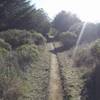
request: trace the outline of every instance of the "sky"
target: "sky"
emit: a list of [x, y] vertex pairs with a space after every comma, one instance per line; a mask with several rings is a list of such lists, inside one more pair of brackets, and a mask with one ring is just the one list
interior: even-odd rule
[[77, 15], [82, 21], [88, 22], [92, 22], [97, 23], [95, 22], [100, 22], [100, 11], [99, 13], [100, 7], [100, 0], [31, 0], [33, 4], [34, 3], [37, 9], [38, 8], [43, 8], [47, 14], [48, 14], [51, 19], [53, 19], [57, 13], [58, 14], [60, 11], [65, 10], [66, 12], [70, 12]]

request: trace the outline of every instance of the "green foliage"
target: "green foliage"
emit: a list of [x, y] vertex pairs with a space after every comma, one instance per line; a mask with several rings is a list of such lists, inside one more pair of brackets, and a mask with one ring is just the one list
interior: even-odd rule
[[19, 100], [19, 97], [23, 96], [22, 95], [21, 90], [20, 92], [20, 87], [21, 83], [20, 82], [17, 78], [12, 80], [10, 79], [8, 78], [10, 77], [3, 78], [5, 77], [0, 77], [0, 99], [5, 100]]
[[48, 33], [50, 26], [49, 18], [46, 13], [45, 13], [43, 9], [38, 9], [34, 14], [33, 12], [32, 20], [34, 25], [32, 29], [34, 29], [38, 32], [43, 34], [44, 36]]
[[11, 30], [0, 32], [0, 38], [4, 39], [5, 41], [9, 43], [12, 47], [13, 48], [15, 48], [21, 45], [31, 42], [30, 40], [31, 38], [31, 33], [25, 30], [19, 30], [13, 29], [15, 30]]
[[60, 11], [62, 12], [58, 13], [52, 23], [53, 23], [53, 27], [57, 29], [58, 31], [63, 32], [69, 31], [67, 30], [74, 24], [78, 22], [80, 22], [80, 21], [77, 17], [76, 15], [69, 13], [64, 12], [66, 11]]
[[68, 32], [64, 32], [58, 35], [60, 36], [58, 37], [59, 39], [62, 43], [65, 48], [68, 49], [72, 47], [76, 44], [77, 37], [75, 33]]
[[29, 69], [30, 65], [31, 64], [38, 60], [39, 54], [38, 48], [33, 44], [32, 45], [26, 44], [24, 45], [23, 45], [19, 47], [16, 49], [18, 60], [19, 65], [21, 69], [26, 71], [28, 67]]
[[9, 43], [7, 43], [2, 39], [0, 39], [0, 48], [4, 48], [8, 50], [11, 50], [11, 47]]
[[46, 40], [42, 34], [37, 32], [32, 32], [32, 39], [36, 45], [44, 45], [46, 42]]
[[[39, 53], [36, 46], [35, 45], [31, 45], [25, 44], [27, 45], [24, 45], [16, 49], [16, 53], [15, 51], [10, 51], [10, 52], [3, 48], [0, 48], [0, 99], [5, 100], [25, 100], [23, 99], [25, 94], [30, 91], [30, 83], [24, 78], [26, 75], [27, 74], [22, 71], [25, 70], [25, 71], [32, 65], [29, 65], [38, 59], [38, 53]], [[28, 67], [26, 70], [26, 66]]]
[[85, 66], [86, 67], [92, 67], [94, 62], [94, 58], [92, 56], [90, 51], [90, 47], [88, 46], [82, 46], [84, 47], [79, 47], [76, 52], [74, 60], [74, 66], [79, 67]]
[[[3, 66], [2, 74], [1, 72], [0, 75], [0, 99], [5, 100], [21, 100], [19, 99], [24, 100], [22, 99], [25, 94], [26, 93], [30, 90], [29, 83], [25, 80], [18, 76], [15, 75], [20, 73], [18, 73], [14, 70], [14, 66], [9, 67], [7, 66]], [[1, 71], [1, 67], [0, 69]]]
[[4, 48], [0, 47], [0, 56], [5, 56], [6, 55], [8, 51]]
[[100, 59], [100, 39], [99, 39], [97, 40], [96, 40], [94, 44], [93, 44], [91, 49], [91, 53], [94, 57], [95, 58], [99, 61]]
[[96, 40], [93, 44], [91, 48], [91, 54], [94, 58], [95, 64], [94, 77], [95, 75], [94, 80], [94, 85], [93, 83], [94, 86], [95, 95], [94, 93], [95, 96], [95, 99], [98, 100], [100, 99], [100, 93], [99, 95], [100, 91], [100, 39]]
[[98, 41], [91, 43], [93, 44], [83, 45], [79, 45], [78, 49], [77, 50], [74, 58], [72, 58], [73, 56], [72, 57], [69, 55], [73, 54], [72, 49], [66, 52], [66, 51], [61, 53], [57, 53], [59, 58], [60, 63], [62, 67], [61, 66], [62, 75], [64, 76], [63, 80], [64, 78], [64, 89], [66, 92], [68, 99], [72, 100], [76, 100], [80, 98], [80, 95], [82, 100], [99, 100], [100, 98], [100, 93], [99, 95], [100, 91], [100, 58], [99, 53], [100, 53], [99, 51], [100, 47], [99, 43], [100, 45], [100, 40], [96, 40]]
[[5, 41], [11, 45], [13, 49], [14, 49], [22, 45], [26, 44], [30, 44], [35, 43], [36, 45], [40, 45], [45, 44], [46, 40], [45, 39], [42, 35], [42, 34], [35, 32], [31, 32], [24, 30], [18, 30], [15, 29], [11, 30], [0, 32], [0, 38], [4, 39]]
[[24, 0], [19, 1], [21, 0], [16, 0], [12, 1], [14, 0], [8, 1], [10, 0], [4, 0], [6, 1], [1, 0], [0, 3], [2, 6], [0, 6], [0, 13], [1, 17], [0, 22], [1, 22], [0, 27], [1, 31], [3, 29], [13, 28], [17, 27], [21, 27], [20, 23], [21, 24], [22, 24], [23, 27], [22, 21], [23, 21], [25, 21], [24, 24], [24, 25], [27, 24], [28, 24], [28, 20], [26, 20], [26, 22], [25, 20], [25, 19], [30, 17], [32, 12], [34, 11], [34, 6], [30, 6], [30, 2], [27, 0], [28, 1]]
[[[72, 50], [74, 49], [69, 49], [71, 50], [67, 50], [63, 52], [58, 52], [57, 55], [59, 61], [60, 67], [61, 65], [60, 69], [62, 77], [61, 79], [62, 79], [64, 90], [65, 96], [64, 94], [65, 100], [69, 99], [67, 100], [90, 100], [92, 99], [88, 99], [87, 95], [88, 95], [89, 92], [88, 91], [86, 87], [86, 85], [89, 89], [91, 87], [89, 83], [87, 86], [86, 82], [88, 78], [89, 80], [89, 75], [92, 69], [92, 66], [89, 67], [85, 66], [81, 65], [83, 66], [77, 66], [73, 63], [73, 59], [70, 55], [74, 54], [73, 53]], [[56, 43], [55, 46], [56, 44], [56, 48], [60, 46], [61, 45]], [[94, 92], [94, 90], [93, 90], [90, 92]], [[74, 57], [77, 58], [77, 55]], [[79, 51], [81, 48], [80, 46]], [[83, 61], [82, 64], [84, 63]], [[80, 57], [79, 59], [81, 59]], [[83, 94], [84, 92], [84, 96]], [[86, 95], [86, 99], [85, 97]]]
[[0, 48], [0, 99], [5, 100], [19, 100], [19, 97], [22, 96], [22, 92], [20, 90], [21, 88], [20, 87], [22, 84], [22, 80], [20, 80], [20, 76], [19, 78], [20, 74], [19, 71], [18, 67], [19, 69], [16, 59], [16, 57], [11, 54], [13, 53], [8, 52], [6, 49], [2, 48]]
[[50, 27], [50, 24], [49, 19], [45, 12], [44, 13], [43, 9], [38, 9], [38, 10], [34, 7], [35, 6], [30, 4], [31, 1], [29, 0], [9, 0], [11, 1], [7, 0], [1, 0], [0, 3], [0, 17], [1, 15], [0, 22], [0, 31], [4, 30], [13, 29], [26, 29], [28, 30], [33, 29], [41, 33], [43, 33], [43, 34], [48, 32]]

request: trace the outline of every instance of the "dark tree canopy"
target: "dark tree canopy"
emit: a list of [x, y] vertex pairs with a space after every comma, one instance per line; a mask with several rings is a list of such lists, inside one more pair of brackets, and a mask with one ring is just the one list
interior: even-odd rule
[[1, 22], [0, 26], [2, 26], [0, 28], [3, 29], [10, 28], [14, 28], [15, 27], [16, 28], [17, 27], [19, 22], [23, 19], [28, 16], [30, 16], [29, 13], [31, 13], [33, 11], [34, 7], [33, 6], [29, 6], [29, 1], [26, 2], [26, 0], [3, 0], [1, 1], [0, 2], [0, 6], [1, 4], [0, 9], [0, 24]]
[[35, 5], [30, 5], [30, 1], [28, 0], [0, 0], [0, 30], [2, 30], [0, 31], [14, 28], [21, 29], [33, 29], [39, 32], [43, 33], [47, 33], [49, 29], [49, 19], [47, 15], [45, 14], [43, 10], [39, 9], [38, 10], [33, 6]]
[[53, 21], [53, 27], [60, 31], [60, 32], [64, 32], [68, 30], [74, 23], [80, 22], [80, 21], [77, 17], [76, 15], [69, 13], [64, 12], [66, 11], [62, 11], [57, 15], [56, 16]]
[[46, 13], [45, 13], [43, 9], [39, 9], [35, 12], [37, 13], [33, 13], [32, 18], [33, 18], [34, 28], [36, 31], [40, 32], [46, 34], [44, 33], [48, 33], [50, 26], [49, 18]]

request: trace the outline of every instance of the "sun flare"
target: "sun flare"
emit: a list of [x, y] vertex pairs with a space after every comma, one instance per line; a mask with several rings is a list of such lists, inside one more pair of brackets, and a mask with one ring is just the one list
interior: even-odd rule
[[62, 10], [64, 10], [68, 12], [71, 12], [75, 14], [82, 20], [88, 22], [86, 21], [93, 22], [100, 22], [100, 15], [99, 11], [100, 7], [99, 3], [100, 5], [100, 0], [33, 0], [33, 3], [35, 3], [37, 8], [43, 8], [48, 14], [52, 19], [56, 14]]

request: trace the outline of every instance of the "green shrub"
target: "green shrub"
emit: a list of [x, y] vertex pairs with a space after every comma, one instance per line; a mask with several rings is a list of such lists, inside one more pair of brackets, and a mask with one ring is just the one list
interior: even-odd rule
[[26, 96], [26, 93], [30, 91], [30, 85], [28, 81], [27, 83], [27, 81], [22, 79], [18, 77], [12, 77], [14, 78], [7, 76], [9, 77], [4, 77], [0, 76], [0, 100], [25, 100], [24, 97], [25, 94]]
[[77, 50], [77, 51], [75, 55], [74, 62], [74, 66], [79, 67], [83, 66], [88, 67], [90, 67], [91, 65], [91, 68], [94, 62], [94, 59], [91, 54], [90, 49], [90, 47], [88, 46], [85, 47], [84, 45], [83, 47], [79, 47]]
[[94, 82], [95, 84], [94, 85], [95, 89], [94, 87], [95, 95], [96, 98], [94, 99], [99, 100], [100, 100], [100, 39], [96, 40], [93, 44], [91, 48], [91, 53], [94, 58], [95, 63], [96, 67], [94, 73], [95, 77]]
[[94, 42], [86, 46], [87, 45], [80, 46], [77, 50], [74, 61], [77, 67], [78, 66], [83, 66], [81, 65], [87, 66], [91, 66], [91, 67], [95, 64], [99, 63], [100, 59], [100, 39], [99, 39]]
[[28, 67], [29, 67], [31, 63], [36, 62], [34, 61], [38, 60], [39, 54], [39, 52], [36, 46], [36, 45], [31, 44], [33, 45], [25, 44], [27, 45], [23, 45], [19, 47], [16, 49], [18, 60], [18, 62], [22, 70], [26, 70], [27, 68]]
[[[19, 75], [18, 77], [19, 71], [16, 69], [18, 68], [16, 60], [14, 58], [16, 57], [12, 57], [12, 54], [5, 49], [4, 48], [0, 48], [0, 100], [18, 100], [18, 97], [19, 99], [21, 93], [20, 90], [19, 85], [20, 87], [19, 78], [18, 80]], [[18, 86], [15, 85], [19, 84], [18, 85]]]
[[7, 57], [5, 56], [9, 53], [8, 52], [5, 48], [0, 47], [0, 58], [5, 57]]
[[20, 82], [19, 84], [17, 79], [15, 79], [11, 80], [9, 77], [3, 78], [5, 77], [0, 77], [0, 99], [3, 100], [18, 100], [18, 99], [21, 95], [21, 93], [19, 87], [20, 86], [16, 86], [17, 84], [20, 85]]
[[12, 47], [12, 48], [16, 48], [17, 47], [24, 44], [32, 42], [31, 41], [31, 33], [25, 30], [19, 30], [13, 29], [15, 30], [10, 30], [2, 32], [0, 32], [0, 38], [4, 39], [5, 41], [9, 43]]
[[42, 34], [41, 33], [33, 32], [32, 35], [32, 39], [36, 45], [44, 45], [46, 41], [46, 40]]
[[[29, 86], [28, 88], [29, 84], [28, 86], [29, 83], [24, 79], [23, 73], [21, 69], [21, 67], [18, 63], [18, 59], [16, 55], [16, 52], [14, 52], [10, 51], [10, 52], [3, 48], [0, 48], [0, 100], [20, 100], [20, 98], [22, 98], [24, 94], [28, 91], [29, 91]], [[23, 99], [21, 99], [21, 100], [25, 100]], [[24, 74], [25, 76], [25, 73]]]
[[98, 39], [98, 41], [97, 39], [93, 45], [92, 45], [91, 49], [91, 53], [95, 59], [96, 59], [100, 61], [100, 39]]
[[4, 48], [8, 50], [11, 50], [11, 47], [9, 43], [7, 43], [2, 39], [0, 39], [0, 48]]
[[17, 57], [14, 52], [9, 52], [5, 49], [4, 48], [0, 48], [0, 76], [5, 77], [11, 77], [9, 78], [13, 77], [17, 77], [21, 76], [21, 71], [19, 66]]
[[77, 37], [76, 34], [69, 32], [64, 32], [59, 35], [59, 39], [62, 43], [65, 48], [68, 49], [72, 47], [76, 44]]
[[6, 43], [7, 41], [12, 47], [13, 48], [17, 48], [19, 46], [26, 44], [30, 44], [35, 43], [36, 45], [40, 45], [45, 43], [46, 41], [42, 34], [35, 32], [31, 32], [24, 30], [20, 30], [15, 29], [11, 30], [0, 32], [0, 38], [4, 39]]

